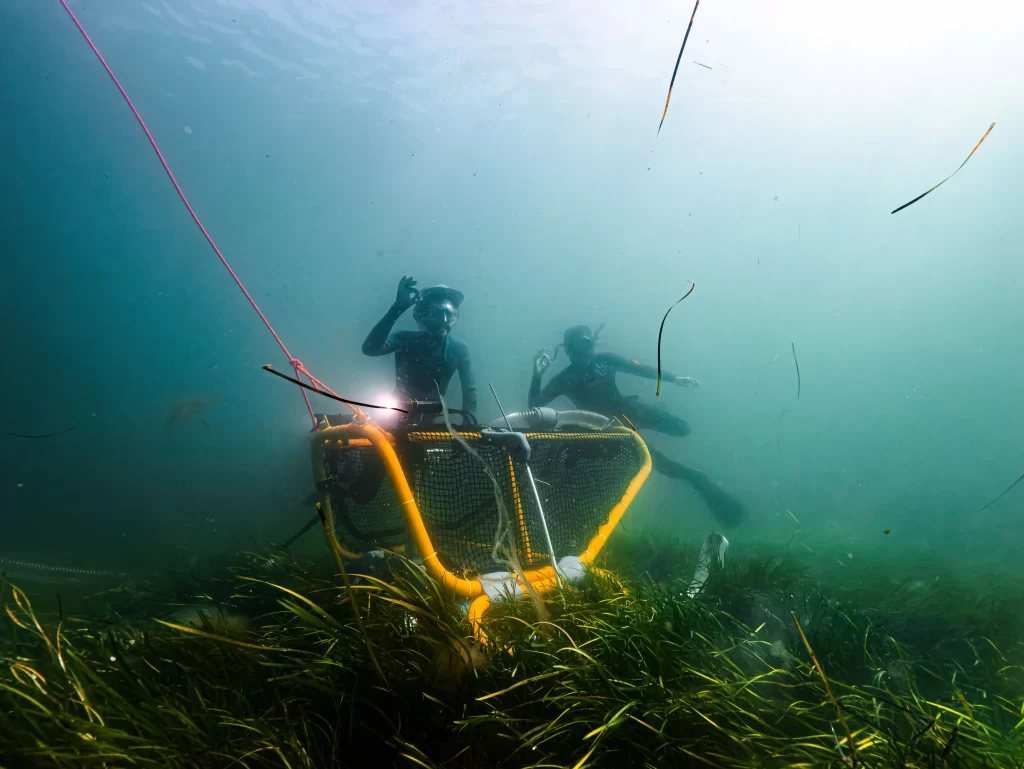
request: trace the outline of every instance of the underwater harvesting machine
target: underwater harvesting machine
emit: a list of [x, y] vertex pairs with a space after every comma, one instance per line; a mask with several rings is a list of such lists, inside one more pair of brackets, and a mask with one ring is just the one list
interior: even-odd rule
[[492, 602], [508, 596], [525, 597], [527, 588], [497, 551], [497, 538], [512, 548], [530, 588], [542, 595], [556, 588], [561, 579], [576, 583], [591, 565], [651, 472], [651, 457], [641, 437], [615, 419], [590, 412], [542, 408], [509, 414], [497, 422], [506, 428], [500, 431], [476, 424], [451, 429], [474, 451], [470, 453], [445, 426], [432, 424], [442, 411], [441, 403], [415, 402], [408, 416], [388, 427], [367, 418], [318, 414], [312, 445], [313, 470], [321, 503], [328, 520], [333, 519], [343, 556], [350, 559], [377, 550], [403, 551], [413, 545], [427, 573], [469, 604], [469, 617], [478, 636], [483, 638], [480, 622]]

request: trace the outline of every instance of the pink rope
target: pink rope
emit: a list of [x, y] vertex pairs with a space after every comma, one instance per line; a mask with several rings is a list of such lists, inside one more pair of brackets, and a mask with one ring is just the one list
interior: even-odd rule
[[[146, 124], [119, 80], [79, 20], [65, 0], [59, 0], [121, 93], [144, 132], [171, 182], [195, 223], [223, 265], [272, 335], [286, 356], [298, 380], [304, 373], [314, 386], [332, 394], [337, 395], [312, 376], [300, 361], [292, 356], [286, 346], [256, 303], [226, 259], [203, 224], [188, 200]], [[302, 394], [314, 426], [316, 426], [316, 417], [304, 389]]]

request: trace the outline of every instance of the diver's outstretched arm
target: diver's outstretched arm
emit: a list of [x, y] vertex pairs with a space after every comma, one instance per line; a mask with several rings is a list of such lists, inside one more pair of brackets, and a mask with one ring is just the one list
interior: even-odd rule
[[[612, 353], [602, 353], [594, 357], [599, 358], [601, 363], [607, 364], [613, 367], [619, 372], [647, 379], [656, 379], [658, 375], [657, 369], [626, 358], [620, 355]], [[663, 381], [673, 381], [678, 377], [662, 368], [661, 376]]]
[[[658, 375], [657, 368], [645, 365], [613, 353], [603, 353], [596, 356], [600, 361], [613, 367], [619, 372], [651, 380], [657, 379]], [[687, 386], [695, 387], [699, 385], [695, 379], [676, 375], [662, 368], [661, 375], [662, 381]]]

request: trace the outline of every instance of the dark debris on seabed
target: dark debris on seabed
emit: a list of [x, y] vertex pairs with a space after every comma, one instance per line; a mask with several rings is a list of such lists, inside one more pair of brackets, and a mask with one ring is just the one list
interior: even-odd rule
[[[1024, 767], [1024, 646], [1021, 641], [1020, 585], [995, 587], [985, 596], [892, 581], [876, 563], [847, 585], [825, 591], [790, 553], [738, 556], [710, 577], [695, 600], [686, 595], [697, 554], [693, 548], [622, 538], [610, 543], [603, 571], [580, 588], [544, 596], [551, 622], [538, 623], [530, 603], [500, 604], [488, 615], [488, 647], [474, 641], [464, 608], [413, 565], [359, 581], [355, 588], [365, 636], [360, 635], [347, 593], [326, 563], [299, 563], [283, 555], [249, 555], [217, 575], [93, 595], [75, 615], [33, 609], [32, 595], [6, 583], [0, 647], [0, 768], [44, 767], [566, 767]], [[795, 613], [827, 679], [814, 668], [794, 621]]]

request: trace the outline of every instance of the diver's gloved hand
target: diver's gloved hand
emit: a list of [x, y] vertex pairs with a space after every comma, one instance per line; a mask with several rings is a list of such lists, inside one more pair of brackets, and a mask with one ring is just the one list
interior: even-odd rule
[[680, 386], [695, 388], [699, 388], [699, 382], [694, 378], [690, 377], [676, 376], [674, 383]]
[[541, 377], [551, 364], [551, 358], [541, 350], [535, 355], [533, 364], [535, 377]]
[[396, 296], [395, 306], [401, 309], [403, 312], [413, 306], [419, 298], [419, 292], [415, 288], [416, 280], [410, 276], [403, 276], [399, 283]]

